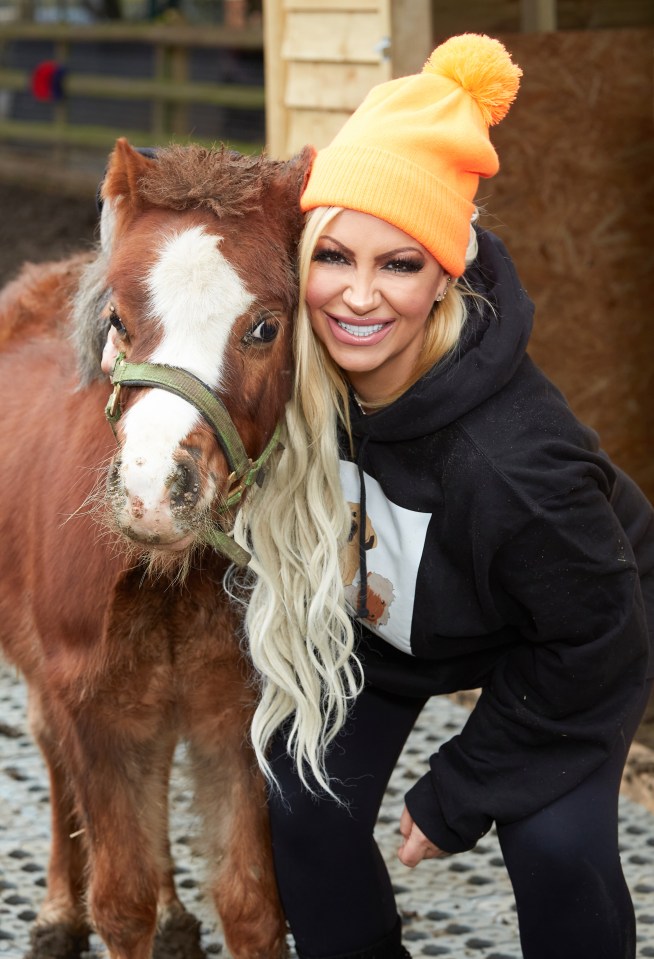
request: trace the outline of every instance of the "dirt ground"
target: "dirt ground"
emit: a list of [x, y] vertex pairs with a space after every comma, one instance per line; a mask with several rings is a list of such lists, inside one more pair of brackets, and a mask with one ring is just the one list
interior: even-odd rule
[[62, 197], [52, 190], [40, 191], [27, 186], [6, 182], [0, 182], [0, 285], [4, 283], [13, 276], [24, 261], [29, 260], [36, 262], [60, 258], [80, 249], [87, 249], [96, 239], [97, 214], [94, 197], [87, 191], [79, 197], [69, 196]]

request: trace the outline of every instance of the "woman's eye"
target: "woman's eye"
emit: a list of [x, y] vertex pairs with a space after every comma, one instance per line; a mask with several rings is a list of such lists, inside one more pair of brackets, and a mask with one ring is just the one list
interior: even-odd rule
[[275, 340], [278, 334], [280, 325], [278, 317], [274, 314], [268, 313], [259, 318], [243, 338], [243, 342], [247, 344], [260, 345], [267, 344]]
[[423, 267], [423, 261], [415, 259], [396, 258], [387, 262], [384, 266], [384, 268], [391, 272], [400, 273], [416, 273], [421, 271]]
[[111, 325], [121, 337], [127, 337], [127, 330], [122, 321], [113, 304], [110, 304], [109, 309], [109, 321]]
[[315, 251], [312, 257], [312, 261], [315, 262], [331, 264], [343, 264], [348, 262], [343, 253], [337, 250], [329, 248]]

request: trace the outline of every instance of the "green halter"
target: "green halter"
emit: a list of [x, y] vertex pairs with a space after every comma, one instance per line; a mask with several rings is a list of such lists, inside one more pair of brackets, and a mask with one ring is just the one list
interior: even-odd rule
[[[177, 367], [153, 363], [129, 363], [121, 352], [116, 358], [111, 376], [114, 388], [105, 408], [105, 413], [115, 432], [115, 425], [121, 416], [120, 395], [121, 388], [138, 386], [160, 388], [179, 396], [193, 405], [212, 427], [224, 453], [231, 471], [229, 478], [230, 488], [224, 501], [218, 510], [224, 512], [240, 502], [244, 493], [260, 476], [266, 463], [279, 443], [280, 428], [279, 423], [261, 455], [254, 461], [250, 459], [227, 409], [218, 396], [195, 375]], [[203, 541], [223, 554], [237, 565], [246, 566], [250, 559], [250, 554], [234, 542], [233, 538], [219, 528], [214, 528], [204, 535]]]

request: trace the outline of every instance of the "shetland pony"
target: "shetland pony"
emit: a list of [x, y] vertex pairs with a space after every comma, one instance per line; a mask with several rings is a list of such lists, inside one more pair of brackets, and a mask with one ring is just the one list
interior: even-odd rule
[[[240, 618], [221, 585], [230, 560], [247, 562], [229, 535], [235, 509], [262, 469], [291, 387], [291, 319], [297, 295], [294, 262], [301, 226], [298, 199], [310, 157], [308, 151], [286, 163], [191, 147], [164, 150], [155, 158], [143, 156], [121, 139], [114, 148], [102, 189], [101, 241], [97, 251], [57, 263], [28, 267], [0, 293], [0, 380], [2, 491], [0, 503], [0, 640], [5, 656], [21, 670], [29, 688], [29, 724], [47, 762], [50, 782], [52, 840], [46, 897], [32, 931], [31, 959], [75, 959], [86, 949], [91, 929], [99, 933], [112, 959], [149, 959], [153, 956], [201, 957], [198, 922], [183, 907], [175, 890], [167, 827], [167, 785], [175, 745], [185, 739], [203, 829], [202, 840], [210, 871], [210, 890], [234, 959], [274, 959], [285, 952], [285, 926], [274, 883], [263, 786], [248, 745], [248, 728], [256, 693], [239, 641]], [[107, 371], [115, 380], [106, 423], [104, 408], [111, 390]]]

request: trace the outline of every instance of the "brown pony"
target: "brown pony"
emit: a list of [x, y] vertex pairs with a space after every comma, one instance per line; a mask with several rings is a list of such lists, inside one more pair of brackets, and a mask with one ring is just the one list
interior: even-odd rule
[[[239, 643], [239, 615], [222, 588], [229, 561], [215, 547], [242, 562], [229, 537], [230, 523], [243, 491], [257, 478], [290, 390], [290, 323], [297, 293], [294, 264], [301, 224], [297, 200], [310, 157], [307, 152], [286, 163], [197, 148], [171, 148], [150, 159], [118, 141], [102, 189], [101, 243], [97, 252], [54, 264], [27, 267], [0, 295], [0, 459], [3, 478], [0, 511], [0, 639], [7, 658], [19, 667], [28, 682], [30, 724], [48, 765], [51, 789], [52, 841], [46, 897], [32, 932], [33, 959], [73, 959], [86, 949], [91, 928], [101, 936], [112, 959], [201, 956], [198, 922], [185, 911], [175, 892], [167, 826], [167, 786], [173, 752], [180, 737], [186, 740], [197, 802], [204, 817], [203, 844], [211, 871], [210, 888], [234, 959], [283, 956], [286, 929], [274, 883], [262, 783], [246, 741], [256, 691]], [[111, 386], [104, 371], [112, 369], [117, 386], [110, 404], [116, 437], [104, 417]]]

